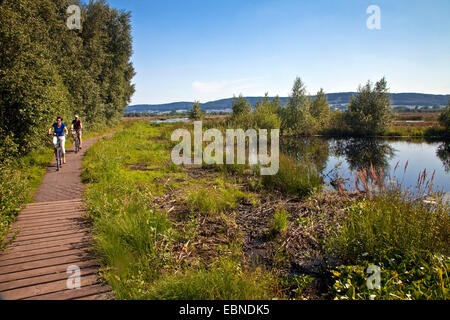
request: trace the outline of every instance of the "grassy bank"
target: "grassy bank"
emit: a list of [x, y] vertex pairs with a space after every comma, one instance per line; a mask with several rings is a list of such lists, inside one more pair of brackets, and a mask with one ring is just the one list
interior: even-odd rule
[[[118, 299], [335, 299], [448, 299], [448, 206], [441, 203], [426, 205], [421, 201], [403, 196], [400, 188], [387, 188], [376, 196], [363, 193], [354, 194], [322, 191], [320, 175], [305, 164], [298, 164], [283, 155], [280, 164], [280, 171], [276, 176], [263, 178], [249, 168], [238, 166], [174, 166], [169, 158], [174, 143], [169, 140], [174, 129], [190, 124], [152, 124], [141, 121], [126, 121], [123, 131], [94, 145], [88, 152], [83, 164], [82, 178], [87, 185], [86, 198], [95, 238], [95, 251], [101, 260], [103, 277], [110, 283]], [[371, 263], [382, 267], [382, 290], [376, 294], [365, 286], [366, 269]]]

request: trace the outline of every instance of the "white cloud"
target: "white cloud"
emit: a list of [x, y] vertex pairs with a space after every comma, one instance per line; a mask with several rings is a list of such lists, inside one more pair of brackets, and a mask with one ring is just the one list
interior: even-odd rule
[[222, 90], [228, 85], [228, 81], [212, 82], [207, 82], [195, 81], [192, 83], [192, 87], [196, 92], [204, 94], [216, 93], [221, 91]]

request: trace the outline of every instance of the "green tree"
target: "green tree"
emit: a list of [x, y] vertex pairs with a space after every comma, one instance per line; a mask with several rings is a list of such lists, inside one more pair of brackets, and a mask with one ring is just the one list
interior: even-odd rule
[[[28, 152], [46, 140], [45, 132], [57, 116], [62, 116], [67, 122], [74, 112], [83, 117], [85, 129], [111, 124], [120, 120], [134, 90], [131, 80], [134, 75], [134, 70], [130, 60], [132, 49], [130, 13], [110, 8], [104, 0], [90, 2], [84, 5], [77, 0], [16, 0], [0, 2], [0, 92], [0, 116], [2, 120], [0, 124], [0, 151], [2, 158]], [[66, 25], [67, 7], [72, 4], [78, 4], [82, 10], [82, 30], [69, 30]]]
[[267, 92], [263, 100], [259, 100], [255, 106], [254, 116], [253, 114], [255, 126], [260, 129], [280, 129], [281, 121], [278, 115], [279, 99], [270, 101]]
[[306, 89], [304, 84], [298, 76], [294, 83], [290, 97], [286, 105], [281, 112], [281, 127], [283, 134], [304, 135], [308, 135], [312, 134], [316, 131], [317, 127], [315, 120], [310, 113], [311, 103], [311, 99], [306, 93]]
[[330, 107], [327, 98], [327, 96], [322, 88], [320, 90], [312, 101], [310, 110], [311, 114], [314, 118], [321, 128], [323, 128], [328, 125], [330, 117]]
[[233, 117], [247, 115], [251, 113], [252, 109], [251, 105], [250, 104], [241, 94], [238, 98], [234, 97], [233, 99], [232, 106], [232, 115]]
[[203, 117], [204, 113], [202, 109], [201, 108], [200, 103], [199, 101], [195, 101], [189, 113], [189, 115], [190, 119], [197, 120], [201, 120]]
[[391, 115], [391, 99], [385, 78], [383, 78], [373, 86], [369, 80], [366, 85], [358, 88], [358, 94], [351, 97], [350, 102], [346, 116], [346, 121], [348, 125], [354, 133], [364, 135], [373, 135], [382, 134], [390, 123]]
[[449, 100], [447, 105], [440, 115], [439, 120], [440, 124], [446, 128], [446, 130], [450, 130], [450, 100]]

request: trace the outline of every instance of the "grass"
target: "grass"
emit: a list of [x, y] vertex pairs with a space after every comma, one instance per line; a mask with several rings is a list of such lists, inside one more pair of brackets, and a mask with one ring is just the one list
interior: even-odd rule
[[[274, 245], [275, 256], [289, 264], [297, 260], [292, 245], [300, 244], [302, 250], [306, 250], [310, 241], [327, 261], [337, 262], [326, 266], [326, 275], [334, 280], [327, 290], [328, 297], [342, 299], [390, 299], [448, 299], [448, 238], [449, 234], [448, 207], [441, 202], [427, 203], [402, 192], [400, 188], [382, 188], [380, 192], [360, 194], [355, 201], [342, 194], [345, 199], [336, 204], [324, 201], [325, 195], [315, 193], [321, 190], [322, 181], [316, 169], [280, 155], [280, 169], [277, 175], [262, 177], [249, 173], [248, 167], [221, 166], [200, 171], [187, 167], [174, 167], [170, 160], [170, 151], [174, 144], [170, 139], [171, 131], [187, 124], [171, 124], [157, 125], [139, 121], [126, 121], [123, 131], [106, 140], [99, 141], [88, 152], [83, 164], [82, 178], [88, 184], [85, 196], [94, 232], [96, 252], [101, 259], [104, 277], [112, 287], [118, 299], [256, 299], [287, 298], [304, 299], [313, 279], [307, 275], [287, 276], [275, 267], [260, 268], [251, 264], [243, 248], [243, 237], [233, 229], [239, 222], [249, 229], [247, 218], [256, 218], [258, 227], [266, 227], [272, 235], [285, 234], [290, 239], [283, 250], [281, 237], [268, 237]], [[366, 289], [367, 267], [377, 263], [382, 269], [382, 289], [376, 292]], [[279, 196], [285, 201], [267, 210], [261, 200]], [[253, 206], [248, 204], [255, 201], [261, 204], [257, 213], [270, 212], [265, 216], [251, 216]], [[308, 222], [301, 225], [288, 222], [291, 218]], [[241, 208], [244, 212], [239, 221], [236, 216]], [[329, 222], [322, 224], [321, 219]]]
[[389, 190], [376, 196], [370, 200], [363, 200], [347, 209], [348, 218], [330, 242], [335, 253], [343, 259], [343, 261], [357, 263], [369, 259], [373, 261], [387, 263], [389, 259], [411, 259], [415, 257], [426, 257], [429, 252], [440, 254], [448, 254], [448, 247], [450, 231], [448, 207], [441, 202], [434, 204], [425, 203], [422, 199], [406, 199], [400, 190]]
[[[346, 218], [342, 220], [337, 228], [330, 230], [325, 241], [328, 255], [338, 259], [342, 265], [333, 272], [335, 281], [333, 288], [335, 296], [340, 299], [446, 299], [450, 298], [448, 290], [450, 283], [448, 275], [450, 264], [449, 250], [448, 246], [450, 233], [449, 214], [449, 206], [438, 197], [433, 201], [424, 201], [422, 197], [415, 196], [403, 191], [399, 185], [379, 188], [377, 193], [370, 194], [362, 200], [346, 208]], [[367, 274], [365, 270], [371, 265], [380, 266], [382, 283], [379, 289], [371, 290], [366, 285]], [[425, 183], [425, 175], [418, 183], [418, 191]]]
[[278, 208], [277, 210], [276, 208], [274, 215], [271, 225], [271, 233], [274, 235], [285, 232], [287, 230], [289, 221], [289, 213], [283, 208]]
[[202, 268], [194, 270], [189, 270], [183, 273], [167, 275], [156, 282], [149, 292], [148, 298], [158, 300], [256, 300], [271, 299], [274, 295], [276, 290], [273, 277], [270, 273], [264, 272], [261, 269], [251, 270], [246, 269], [237, 257], [220, 258], [209, 268]]
[[190, 192], [188, 197], [187, 202], [193, 212], [203, 214], [217, 214], [231, 210], [236, 208], [237, 202], [240, 199], [245, 198], [245, 194], [241, 191], [237, 189], [229, 188], [217, 187], [215, 188], [203, 188]]
[[271, 175], [263, 176], [262, 181], [266, 189], [275, 189], [281, 191], [281, 192], [303, 197], [307, 196], [320, 189], [322, 182], [320, 175], [315, 168], [307, 164], [298, 164], [292, 159], [280, 153], [279, 162], [279, 172], [275, 175]]
[[[179, 124], [161, 126], [138, 121], [126, 121], [124, 130], [107, 140], [101, 141], [92, 146], [84, 160], [82, 176], [84, 181], [88, 183], [85, 195], [89, 211], [89, 216], [94, 226], [95, 250], [102, 262], [104, 277], [112, 287], [117, 299], [264, 299], [273, 297], [274, 279], [266, 272], [248, 269], [242, 259], [243, 251], [232, 249], [219, 252], [211, 256], [208, 263], [193, 264], [189, 262], [181, 263], [178, 258], [186, 251], [192, 250], [188, 244], [196, 239], [200, 216], [217, 216], [235, 209], [240, 200], [249, 197], [245, 193], [234, 187], [230, 181], [218, 178], [212, 182], [204, 179], [195, 179], [186, 181], [186, 174], [180, 168], [173, 170], [170, 165], [170, 152], [173, 144], [168, 140], [170, 134]], [[195, 214], [188, 217], [182, 214], [170, 217], [165, 210], [155, 209], [154, 200], [176, 190], [194, 190], [187, 193], [185, 201], [188, 211]], [[140, 164], [141, 170], [131, 170], [129, 164]], [[177, 177], [185, 182], [167, 182], [177, 181]]]

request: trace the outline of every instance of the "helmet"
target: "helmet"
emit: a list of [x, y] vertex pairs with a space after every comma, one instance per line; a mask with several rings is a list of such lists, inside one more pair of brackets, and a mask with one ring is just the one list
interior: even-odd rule
[[80, 117], [78, 115], [74, 115], [76, 116], [74, 117], [78, 119]]

